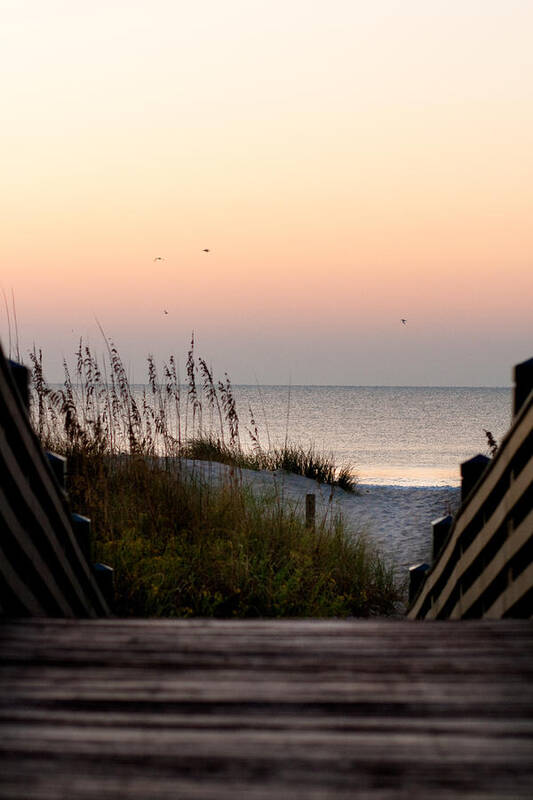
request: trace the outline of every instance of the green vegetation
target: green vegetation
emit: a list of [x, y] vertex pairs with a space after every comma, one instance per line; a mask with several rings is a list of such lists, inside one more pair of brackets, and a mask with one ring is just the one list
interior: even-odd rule
[[[66, 363], [64, 387], [54, 391], [44, 380], [41, 353], [33, 353], [34, 423], [45, 446], [68, 456], [68, 486], [73, 508], [91, 518], [94, 532], [93, 558], [112, 564], [116, 572], [116, 614], [127, 616], [215, 616], [219, 617], [364, 615], [392, 613], [399, 596], [392, 574], [360, 533], [346, 531], [340, 519], [321, 518], [314, 529], [306, 527], [300, 510], [283, 501], [277, 493], [255, 495], [241, 480], [240, 467], [287, 469], [322, 480], [340, 483], [343, 475], [313, 451], [290, 446], [264, 453], [251, 412], [251, 449], [245, 454], [239, 440], [239, 421], [229, 378], [216, 384], [204, 361], [195, 362], [193, 345], [187, 359], [187, 387], [180, 386], [174, 359], [164, 366], [164, 382], [159, 384], [153, 359], [148, 359], [149, 381], [140, 401], [129, 383], [116, 347], [109, 341], [108, 363], [101, 368], [90, 351], [79, 344], [74, 382]], [[186, 468], [183, 457], [219, 461], [230, 465], [221, 484], [214, 486]], [[197, 389], [197, 375], [202, 376], [204, 405]], [[205, 424], [207, 416], [218, 423], [217, 433]]]
[[364, 536], [349, 536], [338, 520], [320, 523], [315, 531], [308, 529], [295, 509], [282, 504], [276, 495], [256, 496], [241, 484], [237, 469], [218, 489], [196, 479], [175, 463], [166, 466], [140, 457], [108, 459], [71, 452], [70, 492], [75, 506], [91, 517], [97, 535], [95, 557], [115, 566], [117, 580], [117, 614], [148, 616], [290, 616], [363, 615], [392, 612], [396, 595], [392, 576], [367, 546]]

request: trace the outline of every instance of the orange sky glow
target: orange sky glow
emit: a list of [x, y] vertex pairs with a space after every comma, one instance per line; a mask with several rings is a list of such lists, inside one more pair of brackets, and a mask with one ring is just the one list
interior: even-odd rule
[[[61, 378], [60, 359], [73, 353], [80, 335], [102, 348], [95, 317], [117, 343], [136, 380], [144, 380], [146, 354], [162, 359], [173, 351], [183, 359], [193, 328], [200, 352], [221, 372], [228, 370], [235, 383], [274, 383], [416, 385], [507, 385], [512, 365], [532, 355], [533, 335], [533, 4], [527, 0], [404, 1], [199, 0], [195, 4], [168, 0], [108, 0], [104, 3], [8, 1], [1, 4], [0, 46], [2, 157], [0, 285], [9, 301], [15, 295], [21, 350], [42, 346], [50, 380]], [[0, 305], [0, 337], [6, 350], [9, 336], [7, 313]]]

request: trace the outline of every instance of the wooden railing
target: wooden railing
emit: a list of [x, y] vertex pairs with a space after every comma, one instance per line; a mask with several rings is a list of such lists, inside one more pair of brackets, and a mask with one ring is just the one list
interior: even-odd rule
[[[109, 615], [109, 607], [96, 579], [94, 570], [83, 551], [83, 543], [77, 540], [66, 495], [61, 485], [61, 475], [65, 461], [59, 457], [48, 460], [31, 426], [28, 414], [27, 371], [23, 366], [7, 362], [0, 348], [0, 613], [6, 616], [29, 616], [97, 617]], [[74, 525], [82, 534], [89, 521], [74, 514]]]
[[533, 617], [533, 394], [532, 387], [533, 359], [515, 368], [517, 378], [513, 423], [493, 459], [478, 456], [462, 465], [463, 484], [462, 505], [454, 521], [444, 518], [434, 523], [434, 564], [431, 569], [425, 564], [413, 568], [413, 578], [420, 577], [419, 586], [411, 590], [409, 618], [444, 619]]

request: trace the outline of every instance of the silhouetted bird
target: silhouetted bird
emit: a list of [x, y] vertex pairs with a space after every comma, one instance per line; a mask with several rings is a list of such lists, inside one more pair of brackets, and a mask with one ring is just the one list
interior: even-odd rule
[[164, 314], [167, 315], [168, 315], [168, 311], [166, 310], [164, 310]]
[[162, 257], [158, 256], [153, 259], [154, 263], [156, 261], [161, 261], [166, 260]]
[[401, 320], [402, 324], [406, 325], [407, 321], [407, 320], [402, 318]]
[[208, 253], [211, 251], [207, 248], [206, 248], [201, 251], [207, 253]]

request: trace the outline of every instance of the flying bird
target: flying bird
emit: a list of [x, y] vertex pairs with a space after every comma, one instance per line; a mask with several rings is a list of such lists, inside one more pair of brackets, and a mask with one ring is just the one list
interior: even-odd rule
[[211, 251], [207, 248], [206, 248], [201, 251], [207, 253], [208, 253]]
[[402, 324], [406, 325], [407, 321], [407, 320], [402, 318], [401, 320]]
[[168, 312], [165, 308], [164, 313], [166, 315], [168, 315]]
[[161, 261], [165, 260], [164, 257], [158, 256], [153, 259], [154, 263], [156, 261]]

